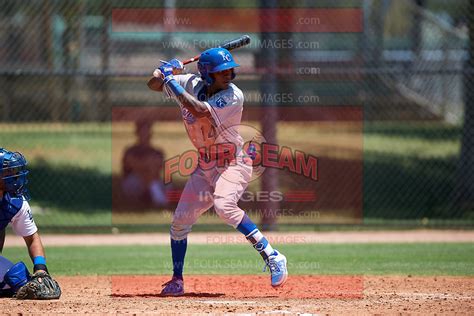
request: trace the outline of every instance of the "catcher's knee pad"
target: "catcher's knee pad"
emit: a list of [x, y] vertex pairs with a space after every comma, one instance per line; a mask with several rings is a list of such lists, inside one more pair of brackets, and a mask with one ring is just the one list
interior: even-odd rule
[[245, 213], [242, 209], [240, 209], [235, 201], [218, 196], [214, 196], [214, 208], [219, 217], [225, 221], [229, 226], [237, 227], [240, 223]]
[[177, 224], [174, 223], [171, 225], [170, 234], [171, 239], [176, 240], [181, 240], [185, 239], [191, 230], [192, 229], [192, 225], [189, 225]]
[[4, 282], [10, 286], [14, 292], [16, 292], [31, 279], [30, 274], [26, 266], [23, 262], [18, 262], [9, 269], [6, 273], [4, 277]]

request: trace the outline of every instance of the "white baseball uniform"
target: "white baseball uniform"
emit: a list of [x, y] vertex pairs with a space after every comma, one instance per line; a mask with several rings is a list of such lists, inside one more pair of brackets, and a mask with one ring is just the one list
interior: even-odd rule
[[2, 206], [0, 210], [2, 213], [0, 217], [2, 220], [0, 223], [0, 229], [3, 229], [8, 225], [9, 221], [12, 225], [13, 231], [18, 235], [22, 237], [30, 236], [37, 232], [37, 227], [34, 221], [29, 203], [22, 197], [6, 198], [4, 197], [2, 201]]
[[[191, 226], [196, 222], [199, 216], [213, 206], [217, 214], [228, 224], [234, 227], [239, 225], [244, 215], [244, 211], [238, 207], [237, 203], [245, 190], [251, 178], [252, 166], [242, 149], [243, 140], [238, 131], [242, 115], [244, 98], [242, 91], [231, 82], [228, 89], [220, 91], [208, 99], [205, 92], [206, 84], [199, 76], [192, 74], [176, 75], [175, 79], [186, 91], [205, 103], [212, 117], [197, 118], [180, 104], [183, 121], [190, 140], [197, 149], [208, 148], [213, 145], [226, 143], [234, 146], [236, 153], [234, 162], [223, 166], [216, 166], [212, 168], [206, 168], [204, 159], [200, 159], [199, 165], [188, 180], [186, 184], [174, 215], [171, 231], [171, 237], [176, 240], [184, 239], [191, 230]], [[169, 96], [173, 95], [166, 85], [164, 90]]]
[[12, 219], [11, 224], [12, 222], [12, 227], [15, 233], [21, 237], [25, 237], [30, 236], [37, 232], [37, 227], [33, 219], [32, 212], [29, 203], [24, 199], [22, 207], [16, 215]]

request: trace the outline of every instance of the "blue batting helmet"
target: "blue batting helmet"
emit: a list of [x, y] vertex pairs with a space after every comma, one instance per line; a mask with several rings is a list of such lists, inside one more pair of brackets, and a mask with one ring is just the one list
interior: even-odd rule
[[0, 177], [0, 190], [13, 194], [18, 195], [25, 193], [26, 189], [26, 185], [28, 182], [27, 176], [29, 172], [27, 169], [27, 162], [25, 158], [21, 153], [17, 152], [11, 152], [5, 149], [0, 148], [0, 166], [1, 170]]
[[[201, 53], [198, 63], [198, 69], [202, 77], [209, 85], [213, 83], [213, 80], [209, 74], [218, 72], [237, 67], [241, 66], [235, 62], [231, 54], [227, 49], [223, 48], [211, 48]], [[235, 74], [234, 72], [231, 79], [235, 78]]]

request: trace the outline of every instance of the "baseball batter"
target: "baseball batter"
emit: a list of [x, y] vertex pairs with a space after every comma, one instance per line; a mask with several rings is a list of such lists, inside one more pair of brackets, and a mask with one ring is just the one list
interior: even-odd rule
[[[161, 294], [165, 296], [179, 296], [184, 294], [183, 268], [188, 235], [199, 216], [213, 206], [219, 217], [245, 235], [247, 239], [260, 254], [271, 273], [271, 286], [278, 287], [283, 285], [287, 279], [287, 261], [285, 256], [273, 248], [257, 227], [237, 204], [251, 179], [252, 171], [251, 160], [243, 150], [243, 139], [239, 134], [238, 127], [241, 121], [244, 99], [242, 91], [231, 82], [235, 77], [234, 68], [239, 66], [234, 60], [229, 51], [223, 48], [213, 48], [202, 52], [198, 64], [200, 76], [192, 74], [179, 74], [183, 69], [182, 63], [175, 59], [165, 63], [154, 72], [147, 86], [154, 91], [163, 91], [170, 97], [175, 99], [179, 105], [185, 128], [191, 141], [200, 154], [199, 164], [187, 182], [174, 215], [170, 231], [173, 266], [173, 278], [165, 284]], [[230, 152], [233, 157], [220, 164], [222, 157], [229, 157]], [[201, 196], [213, 197], [206, 199]]]
[[14, 264], [0, 255], [0, 296], [15, 296], [20, 299], [58, 299], [62, 293], [57, 282], [49, 275], [46, 263], [45, 253], [38, 230], [33, 218], [30, 206], [27, 200], [27, 193], [26, 186], [28, 182], [27, 177], [28, 173], [26, 160], [22, 154], [18, 152], [13, 152], [0, 148], [0, 197], [2, 198], [0, 204], [0, 253], [2, 252], [5, 238], [5, 229], [10, 222], [14, 232], [23, 237], [27, 246], [29, 254], [34, 265], [33, 269], [34, 273], [31, 277], [25, 264], [21, 262]]

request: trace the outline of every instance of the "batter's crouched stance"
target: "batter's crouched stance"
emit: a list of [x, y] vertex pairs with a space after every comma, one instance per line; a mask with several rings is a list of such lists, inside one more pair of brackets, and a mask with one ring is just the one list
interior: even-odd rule
[[0, 255], [0, 297], [15, 297], [19, 299], [58, 299], [62, 293], [58, 284], [49, 274], [47, 269], [44, 249], [28, 203], [26, 186], [28, 182], [27, 177], [28, 173], [26, 160], [23, 155], [17, 152], [10, 152], [0, 147], [0, 195], [1, 199], [0, 208], [0, 253], [2, 252], [5, 238], [5, 229], [10, 222], [15, 233], [23, 237], [34, 265], [32, 276], [23, 261], [15, 264]]
[[[236, 152], [231, 163], [208, 168], [210, 156], [203, 154], [196, 169], [186, 184], [174, 215], [170, 232], [173, 267], [173, 278], [165, 284], [161, 294], [165, 296], [178, 296], [184, 294], [183, 271], [184, 261], [187, 245], [187, 236], [200, 215], [213, 206], [218, 215], [228, 224], [240, 231], [260, 254], [271, 272], [271, 284], [275, 287], [281, 286], [286, 280], [288, 275], [285, 256], [273, 248], [251, 220], [237, 204], [251, 178], [252, 166], [247, 155], [242, 150], [243, 140], [238, 131], [243, 108], [243, 92], [230, 81], [235, 77], [234, 68], [238, 67], [229, 51], [223, 48], [213, 48], [202, 52], [198, 64], [200, 77], [192, 74], [178, 75], [183, 69], [182, 63], [174, 59], [155, 70], [153, 76], [148, 83], [149, 88], [155, 91], [165, 91], [168, 96], [174, 98], [180, 107], [184, 124], [191, 142], [202, 153], [214, 145], [219, 156], [219, 147], [215, 144], [231, 144]], [[211, 196], [211, 198], [202, 200], [202, 196]]]

